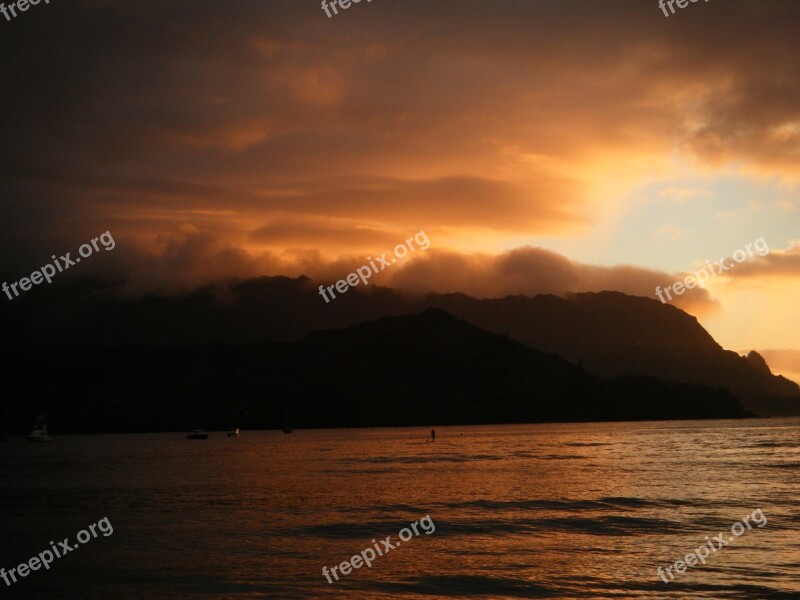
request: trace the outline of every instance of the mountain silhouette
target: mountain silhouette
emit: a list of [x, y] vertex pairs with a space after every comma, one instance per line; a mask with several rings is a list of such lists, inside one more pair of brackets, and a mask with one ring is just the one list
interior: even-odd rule
[[429, 307], [439, 308], [486, 331], [508, 337], [541, 352], [556, 355], [602, 378], [653, 377], [675, 382], [727, 388], [751, 411], [763, 415], [800, 413], [800, 388], [793, 382], [771, 373], [765, 362], [752, 354], [744, 357], [722, 348], [690, 314], [652, 299], [611, 292], [576, 294], [560, 297], [545, 294], [536, 297], [512, 296], [499, 299], [477, 299], [461, 294], [413, 296], [373, 285], [355, 288], [327, 304], [318, 294], [316, 284], [307, 278], [263, 277], [241, 281], [221, 282], [180, 296], [120, 296], [111, 285], [85, 281], [35, 290], [0, 313], [7, 349], [37, 343], [74, 345], [77, 340], [91, 347], [113, 348], [122, 344], [153, 346], [182, 346], [214, 343], [245, 344], [263, 341], [295, 342], [315, 331], [344, 328], [386, 316], [413, 315]]
[[384, 318], [343, 329], [315, 332], [293, 343], [222, 344], [169, 348], [125, 345], [110, 349], [32, 346], [18, 352], [3, 374], [11, 400], [9, 429], [21, 434], [29, 426], [32, 413], [46, 412], [52, 432], [106, 432], [179, 430], [196, 428], [223, 429], [232, 423], [243, 428], [280, 428], [286, 407], [293, 427], [380, 426], [586, 421], [725, 418], [751, 417], [728, 391], [720, 388], [669, 383], [653, 378], [621, 378], [605, 381], [556, 356], [539, 352], [504, 336], [488, 333], [435, 308], [418, 314]]
[[489, 331], [505, 334], [535, 349], [556, 354], [572, 362], [581, 364], [590, 372], [604, 377], [626, 376], [655, 376], [672, 381], [725, 387], [742, 399], [746, 407], [754, 412], [780, 413], [800, 410], [800, 386], [786, 378], [773, 375], [763, 358], [753, 351], [746, 357], [724, 350], [692, 316], [675, 307], [645, 298], [630, 296], [617, 292], [572, 294], [564, 298], [548, 295], [529, 298], [520, 296], [497, 299], [479, 300], [460, 294], [429, 297], [428, 302]]

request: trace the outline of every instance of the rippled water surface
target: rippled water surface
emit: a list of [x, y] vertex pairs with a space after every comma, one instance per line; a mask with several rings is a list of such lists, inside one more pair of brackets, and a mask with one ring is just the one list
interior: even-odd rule
[[[0, 596], [34, 598], [464, 598], [800, 598], [800, 419], [663, 423], [574, 424], [437, 428], [437, 442], [427, 443], [427, 429], [389, 429], [275, 432], [245, 432], [236, 440], [214, 432], [207, 441], [187, 441], [182, 434], [59, 436], [50, 444], [35, 445], [16, 440], [0, 445], [0, 565], [8, 570], [45, 549], [106, 516], [114, 527], [113, 535], [94, 539], [8, 587], [0, 580]], [[333, 567], [390, 535], [396, 544], [399, 530], [429, 514], [436, 531], [414, 536], [372, 563], [328, 584], [321, 567]], [[731, 539], [730, 527], [761, 508], [768, 524], [753, 528], [666, 585], [657, 573], [722, 532]]]

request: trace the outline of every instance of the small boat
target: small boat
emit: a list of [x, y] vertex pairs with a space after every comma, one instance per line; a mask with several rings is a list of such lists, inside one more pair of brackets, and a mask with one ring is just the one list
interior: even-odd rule
[[284, 396], [284, 417], [283, 434], [291, 434], [293, 430], [289, 424], [288, 407], [287, 401]]
[[49, 437], [47, 427], [43, 418], [40, 417], [37, 421], [27, 438], [29, 442], [39, 443], [44, 442], [50, 442], [51, 438]]
[[191, 432], [187, 432], [186, 439], [195, 440], [203, 440], [207, 439], [209, 434], [204, 430], [200, 429], [196, 429]]
[[240, 437], [240, 432], [239, 428], [229, 428], [227, 432], [227, 437]]

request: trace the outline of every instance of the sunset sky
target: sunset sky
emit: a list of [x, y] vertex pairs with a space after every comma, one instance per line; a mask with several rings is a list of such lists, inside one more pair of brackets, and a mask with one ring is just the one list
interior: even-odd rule
[[[415, 291], [461, 291], [478, 296], [615, 290], [655, 298], [655, 290], [762, 237], [771, 249], [680, 298], [678, 306], [695, 315], [722, 345], [733, 350], [800, 348], [797, 303], [800, 284], [800, 6], [796, 0], [716, 0], [694, 3], [666, 19], [654, 0], [561, 1], [379, 0], [358, 3], [328, 19], [317, 0], [244, 0], [240, 2], [80, 0], [41, 4], [0, 27], [3, 142], [1, 153], [2, 278], [14, 282], [49, 260], [110, 229], [118, 247], [73, 275], [113, 277], [126, 293], [178, 293], [219, 278], [285, 274], [330, 282], [423, 229], [432, 245], [373, 283]], [[782, 371], [800, 373], [800, 358], [796, 360]]]

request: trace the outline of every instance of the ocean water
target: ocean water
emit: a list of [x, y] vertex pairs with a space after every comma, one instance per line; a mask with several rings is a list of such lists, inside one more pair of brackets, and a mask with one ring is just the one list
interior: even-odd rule
[[[66, 538], [74, 545], [77, 532], [107, 516], [114, 533], [94, 538], [9, 586], [0, 579], [0, 596], [12, 598], [701, 598], [800, 598], [800, 419], [768, 420], [437, 427], [437, 441], [427, 442], [428, 430], [416, 428], [243, 433], [237, 440], [215, 432], [205, 441], [187, 441], [182, 434], [56, 436], [51, 444], [34, 445], [17, 439], [0, 446], [0, 566], [8, 570]], [[731, 526], [760, 508], [766, 519], [695, 566], [666, 583], [657, 574], [722, 532], [727, 542]], [[329, 584], [321, 568], [336, 566], [388, 536], [395, 546], [400, 530], [427, 515], [435, 526], [431, 534], [422, 529], [382, 556]]]

